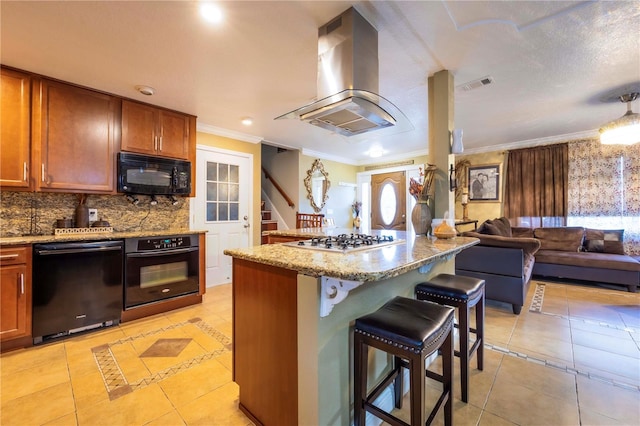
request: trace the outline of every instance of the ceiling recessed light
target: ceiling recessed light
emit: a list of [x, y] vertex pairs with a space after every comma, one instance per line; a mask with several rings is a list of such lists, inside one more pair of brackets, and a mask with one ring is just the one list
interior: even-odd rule
[[137, 91], [144, 95], [149, 96], [153, 95], [155, 93], [155, 89], [149, 86], [142, 85], [138, 85], [134, 87]]
[[244, 117], [243, 119], [242, 117], [241, 123], [246, 126], [251, 126], [253, 123], [253, 119], [250, 117]]
[[384, 149], [378, 146], [373, 146], [369, 151], [369, 156], [372, 158], [377, 158], [381, 157], [384, 153]]
[[221, 22], [223, 17], [222, 10], [216, 5], [212, 3], [202, 3], [200, 7], [200, 12], [203, 18], [207, 21], [216, 24]]

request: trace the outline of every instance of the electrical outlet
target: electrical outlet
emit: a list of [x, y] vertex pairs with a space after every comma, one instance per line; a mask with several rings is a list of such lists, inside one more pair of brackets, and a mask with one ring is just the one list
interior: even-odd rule
[[98, 210], [96, 209], [88, 209], [89, 217], [89, 222], [93, 222], [98, 220]]

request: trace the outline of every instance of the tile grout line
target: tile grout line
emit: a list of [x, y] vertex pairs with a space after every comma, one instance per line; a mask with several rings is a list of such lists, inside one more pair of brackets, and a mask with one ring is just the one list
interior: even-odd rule
[[543, 299], [544, 299], [545, 284], [541, 283], [536, 283], [536, 286], [534, 294], [529, 310], [531, 312], [542, 314], [544, 315], [563, 319], [578, 323], [582, 323], [590, 325], [595, 325], [606, 328], [633, 333], [640, 333], [640, 330], [633, 327], [625, 326], [619, 326], [602, 321], [598, 321], [580, 318], [576, 318], [566, 315], [544, 312], [542, 310]]
[[[557, 369], [575, 376], [581, 376], [602, 382], [607, 384], [636, 392], [640, 392], [640, 386], [632, 385], [580, 370], [550, 361], [534, 357], [489, 343], [485, 343], [485, 348], [492, 350], [511, 356], [523, 359], [536, 364]], [[543, 312], [542, 309], [546, 284], [537, 282], [533, 297], [530, 305], [529, 312], [542, 314], [548, 316], [564, 319], [569, 321], [578, 322], [634, 333], [639, 331], [631, 327], [621, 327], [604, 322], [572, 317], [565, 315]]]
[[484, 348], [495, 351], [510, 356], [526, 360], [526, 361], [547, 367], [553, 368], [575, 376], [581, 376], [590, 379], [595, 380], [617, 387], [636, 392], [640, 392], [640, 386], [632, 385], [627, 383], [621, 382], [601, 376], [585, 371], [579, 370], [559, 363], [530, 356], [524, 353], [513, 351], [509, 349], [489, 343], [485, 343]]

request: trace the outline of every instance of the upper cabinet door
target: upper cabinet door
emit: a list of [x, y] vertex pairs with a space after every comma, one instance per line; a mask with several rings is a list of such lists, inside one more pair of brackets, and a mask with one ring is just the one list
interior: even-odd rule
[[151, 155], [156, 154], [159, 144], [159, 139], [157, 130], [158, 112], [156, 108], [146, 105], [124, 100], [122, 102], [122, 131], [121, 150], [134, 152]]
[[43, 191], [55, 191], [101, 193], [114, 193], [115, 150], [117, 135], [116, 123], [119, 118], [119, 100], [109, 95], [53, 81], [43, 79], [37, 97], [40, 103], [36, 115], [41, 130], [33, 142], [39, 147], [39, 168], [38, 186]]
[[159, 115], [160, 121], [159, 120], [161, 135], [160, 133], [159, 154], [166, 156], [184, 159], [189, 159], [189, 117], [183, 114], [176, 113], [162, 110]]
[[30, 189], [30, 158], [31, 126], [30, 119], [31, 79], [29, 75], [19, 72], [2, 68], [1, 73], [0, 89], [1, 93], [0, 120], [0, 186], [15, 190], [22, 189]]
[[149, 105], [123, 100], [122, 105], [122, 135], [121, 150], [151, 155], [156, 155], [174, 158], [189, 159], [189, 116], [187, 115], [158, 108]]

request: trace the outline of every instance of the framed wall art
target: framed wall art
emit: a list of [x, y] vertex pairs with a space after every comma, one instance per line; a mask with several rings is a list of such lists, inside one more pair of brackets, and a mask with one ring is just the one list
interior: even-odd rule
[[487, 165], [479, 165], [475, 166], [471, 165], [468, 168], [468, 180], [469, 200], [473, 202], [500, 202], [500, 190], [501, 186], [500, 177], [501, 164], [489, 164]]

